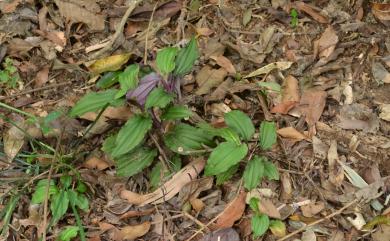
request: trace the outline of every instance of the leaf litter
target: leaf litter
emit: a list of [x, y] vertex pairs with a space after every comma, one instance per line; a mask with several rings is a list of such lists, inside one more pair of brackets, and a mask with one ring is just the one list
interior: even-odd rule
[[[3, 233], [12, 238], [22, 235], [32, 241], [34, 225], [42, 230], [50, 223], [51, 215], [46, 216], [48, 222], [37, 212], [38, 208], [30, 203], [35, 178], [46, 178], [50, 165], [54, 165], [52, 178], [58, 183], [61, 175], [76, 175], [74, 170], [62, 171], [67, 164], [80, 171], [82, 179], [88, 187], [90, 210], [81, 213], [80, 219], [90, 240], [120, 240], [141, 238], [145, 240], [189, 240], [193, 235], [202, 240], [252, 240], [251, 217], [257, 214], [246, 202], [240, 181], [244, 161], [232, 170], [229, 180], [220, 185], [218, 178], [204, 177], [204, 168], [208, 159], [195, 159], [197, 154], [180, 158], [184, 168], [173, 168], [174, 156], [157, 138], [156, 143], [149, 139], [139, 145], [159, 149], [156, 157], [144, 171], [127, 178], [117, 177], [115, 161], [101, 151], [104, 140], [120, 126], [142, 110], [148, 95], [156, 86], [162, 86], [165, 80], [157, 73], [150, 74], [146, 68], [155, 65], [156, 54], [165, 46], [180, 47], [195, 35], [200, 49], [200, 57], [188, 74], [175, 80], [181, 96], [176, 100], [195, 114], [184, 121], [192, 125], [206, 121], [218, 128], [225, 128], [224, 114], [239, 109], [249, 115], [256, 129], [248, 153], [265, 156], [279, 167], [280, 181], [266, 179], [252, 192], [260, 199], [258, 211], [271, 217], [270, 230], [263, 239], [281, 239], [314, 220], [320, 222], [298, 232], [293, 238], [304, 240], [343, 240], [347, 235], [349, 239], [386, 240], [389, 232], [386, 210], [389, 204], [387, 195], [390, 139], [389, 94], [389, 67], [390, 43], [388, 39], [389, 5], [386, 1], [373, 1], [367, 9], [361, 1], [317, 1], [270, 1], [262, 5], [241, 1], [230, 1], [221, 5], [216, 1], [180, 1], [167, 1], [156, 4], [152, 1], [142, 1], [125, 21], [124, 29], [108, 52], [96, 58], [90, 58], [111, 39], [128, 7], [126, 0], [110, 4], [103, 1], [59, 1], [40, 3], [16, 0], [0, 2], [0, 29], [8, 35], [1, 36], [0, 58], [2, 67], [0, 71], [0, 127], [3, 134], [0, 144], [0, 187], [0, 211], [7, 211], [12, 225], [21, 224], [19, 228]], [[85, 93], [106, 88], [99, 82], [109, 71], [108, 84], [117, 85], [115, 73], [134, 63], [142, 63], [139, 86], [127, 93], [128, 103], [86, 113], [76, 119], [63, 116], [53, 120], [51, 112], [72, 107]], [[267, 150], [255, 148], [261, 122], [266, 119], [275, 121], [278, 136], [277, 143]], [[75, 222], [70, 208], [65, 218], [49, 229], [48, 240]], [[11, 72], [16, 70], [20, 77], [13, 88], [4, 63], [8, 56], [12, 61]], [[9, 211], [10, 191], [23, 190], [20, 201], [15, 204], [18, 209]], [[161, 167], [154, 178], [158, 177], [157, 187], [151, 188], [152, 171], [159, 162]], [[176, 123], [172, 120], [157, 128], [168, 133]], [[18, 109], [23, 117], [15, 121], [11, 109], [2, 103]], [[338, 213], [336, 212], [356, 200], [360, 203]], [[215, 147], [205, 145], [201, 151], [208, 152]], [[76, 190], [79, 180], [73, 178], [72, 188]], [[284, 224], [276, 231], [273, 221]], [[332, 213], [338, 214], [333, 219], [323, 218]], [[84, 153], [70, 158], [70, 153]], [[157, 121], [162, 114], [155, 111]], [[275, 190], [271, 194], [264, 190]]]

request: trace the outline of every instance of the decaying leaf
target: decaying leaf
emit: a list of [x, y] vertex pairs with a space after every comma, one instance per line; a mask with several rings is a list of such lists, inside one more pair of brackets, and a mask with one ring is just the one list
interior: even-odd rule
[[333, 53], [339, 40], [336, 32], [331, 25], [329, 27], [325, 29], [324, 33], [323, 33], [318, 41], [318, 45], [319, 57], [323, 58], [327, 58], [328, 57]]
[[94, 157], [90, 157], [84, 164], [84, 166], [90, 169], [95, 169], [95, 168], [99, 170], [103, 170], [111, 166], [109, 163], [102, 158]]
[[89, 67], [90, 71], [94, 74], [98, 74], [109, 71], [115, 71], [120, 69], [129, 59], [131, 55], [130, 53], [124, 53], [126, 54], [122, 54], [110, 56], [97, 60], [91, 65]]
[[311, 6], [310, 5], [305, 3], [302, 1], [297, 1], [299, 2], [294, 2], [295, 7], [299, 10], [304, 12], [310, 16], [317, 21], [321, 23], [328, 23], [328, 19], [322, 15]]
[[152, 193], [141, 195], [127, 190], [123, 190], [120, 194], [121, 198], [126, 199], [130, 203], [138, 205], [145, 205], [150, 203], [155, 204], [159, 204], [171, 199], [173, 197], [188, 183], [194, 180], [197, 176], [203, 169], [205, 165], [205, 160], [201, 159], [198, 159], [193, 161], [186, 166], [177, 173], [167, 182], [161, 187]]
[[389, 27], [390, 23], [390, 3], [385, 3], [371, 2], [372, 10], [374, 16], [384, 24]]
[[389, 121], [390, 123], [390, 104], [382, 104], [380, 107], [381, 114], [380, 112], [379, 117], [379, 118], [384, 119], [382, 120]]
[[237, 232], [232, 228], [223, 228], [225, 229], [220, 229], [207, 234], [200, 240], [202, 241], [240, 241], [240, 238]]
[[309, 138], [297, 130], [293, 127], [286, 127], [284, 128], [278, 129], [277, 132], [282, 137], [291, 139], [295, 141], [299, 141]]
[[137, 238], [141, 237], [146, 234], [149, 230], [151, 226], [151, 223], [148, 221], [138, 225], [132, 225], [126, 226], [120, 229], [121, 230], [116, 230], [116, 232], [114, 232], [114, 236], [113, 239], [117, 241], [128, 240], [133, 240]]
[[24, 143], [25, 135], [21, 130], [21, 129], [25, 129], [26, 125], [25, 125], [24, 121], [17, 123], [19, 127], [13, 126], [9, 129], [9, 130], [5, 132], [3, 137], [4, 147], [4, 152], [6, 155], [8, 161], [11, 162], [19, 152], [22, 147], [23, 147]]
[[371, 235], [373, 240], [374, 241], [387, 241], [390, 236], [390, 225], [380, 225], [380, 227]]
[[357, 230], [361, 230], [366, 223], [366, 222], [362, 214], [360, 213], [355, 212], [354, 215], [354, 217], [347, 217], [347, 219]]
[[372, 65], [372, 72], [373, 76], [377, 83], [390, 83], [390, 74], [384, 66], [379, 62], [374, 62]]
[[269, 73], [270, 72], [275, 69], [285, 70], [289, 68], [290, 68], [293, 63], [294, 62], [275, 62], [264, 66], [252, 72], [244, 77], [245, 78], [255, 77], [256, 76]]
[[235, 221], [239, 220], [242, 216], [245, 210], [246, 203], [245, 202], [246, 196], [246, 192], [241, 192], [239, 195], [230, 202], [216, 221], [215, 227], [220, 228], [228, 228], [232, 227]]
[[49, 79], [49, 69], [50, 69], [48, 65], [46, 65], [38, 72], [34, 80], [35, 83], [34, 86], [36, 88], [43, 86]]
[[227, 74], [227, 71], [223, 68], [217, 69], [213, 69], [209, 66], [204, 66], [199, 72], [196, 77], [196, 81], [199, 87], [197, 91], [196, 92], [197, 95], [203, 95], [209, 93], [212, 88], [216, 87], [223, 82]]
[[55, 2], [59, 9], [60, 14], [65, 18], [69, 20], [74, 23], [80, 22], [86, 24], [90, 29], [91, 30], [96, 31], [100, 31], [104, 30], [105, 26], [105, 20], [106, 16], [102, 14], [95, 12], [94, 12], [75, 2], [69, 2], [65, 1], [55, 0]]
[[271, 199], [264, 197], [261, 192], [260, 193], [258, 189], [253, 189], [252, 191], [248, 193], [245, 200], [248, 205], [249, 203], [252, 198], [256, 198], [260, 200], [260, 201], [258, 204], [259, 209], [260, 213], [262, 213], [268, 215], [268, 216], [273, 218], [280, 219], [281, 217], [279, 210], [276, 207], [271, 200]]
[[339, 162], [339, 160], [337, 152], [337, 144], [336, 140], [332, 140], [329, 148], [327, 157], [328, 161], [329, 175], [329, 181], [337, 187], [340, 187], [344, 179], [344, 173], [343, 169], [338, 162]]
[[317, 238], [315, 232], [312, 230], [306, 230], [306, 231], [302, 233], [301, 241], [317, 241]]
[[236, 74], [236, 70], [235, 68], [229, 59], [222, 55], [218, 56], [210, 56], [211, 59], [215, 60], [217, 64], [225, 69], [228, 73], [232, 74]]
[[294, 76], [290, 75], [288, 75], [285, 79], [282, 88], [282, 102], [274, 106], [271, 110], [272, 113], [278, 113], [287, 114], [289, 110], [291, 110], [300, 100], [300, 96], [299, 85], [298, 81]]
[[325, 204], [322, 202], [318, 202], [316, 203], [310, 203], [306, 205], [301, 206], [302, 214], [306, 217], [312, 217], [319, 213], [325, 208]]

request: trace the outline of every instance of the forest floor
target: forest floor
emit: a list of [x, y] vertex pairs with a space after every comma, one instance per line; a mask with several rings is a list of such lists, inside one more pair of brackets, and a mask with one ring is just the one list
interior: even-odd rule
[[[352, 0], [348, 1], [232, 0], [183, 0], [151, 1], [68, 0], [64, 1], [5, 0], [0, 2], [0, 160], [0, 240], [183, 240], [224, 241], [255, 240], [350, 241], [361, 240], [390, 241], [390, 1]], [[208, 123], [213, 131], [236, 129], [232, 136], [196, 136], [201, 129], [198, 123]], [[181, 106], [183, 120], [166, 121], [166, 108], [170, 102]], [[137, 156], [128, 155], [126, 160], [113, 158], [116, 154], [123, 154], [123, 143], [131, 149], [137, 146]], [[154, 103], [148, 93], [158, 85], [158, 80], [165, 89]], [[77, 109], [82, 96], [99, 91], [94, 100]], [[164, 68], [169, 69], [170, 58], [160, 57], [163, 49], [173, 52], [173, 68], [164, 75]], [[131, 121], [142, 117], [151, 126], [131, 128]], [[147, 91], [140, 86], [148, 79], [144, 76], [155, 77], [155, 84]], [[121, 129], [124, 134], [121, 143], [119, 134], [110, 148], [108, 138]], [[139, 93], [131, 92], [130, 79], [137, 81], [140, 75]], [[192, 128], [187, 136], [180, 138], [176, 126]], [[190, 69], [185, 74], [174, 76], [178, 68], [190, 62]], [[235, 124], [230, 121], [233, 113], [247, 114]], [[175, 62], [189, 45], [193, 47], [184, 58]], [[190, 142], [198, 137], [204, 141], [195, 144], [186, 152]], [[106, 96], [113, 92], [122, 105], [114, 104], [114, 95]], [[137, 70], [135, 78], [129, 74], [133, 66]], [[223, 150], [235, 140], [240, 144]], [[145, 102], [153, 107], [147, 112], [144, 108]], [[136, 101], [124, 101], [126, 92], [128, 100], [133, 95]], [[241, 147], [246, 149], [242, 157], [234, 158], [241, 153]], [[119, 96], [117, 88], [125, 91]]]

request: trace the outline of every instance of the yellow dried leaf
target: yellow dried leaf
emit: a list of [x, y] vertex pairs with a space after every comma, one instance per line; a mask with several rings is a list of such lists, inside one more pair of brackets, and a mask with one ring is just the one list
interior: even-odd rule
[[115, 55], [107, 57], [97, 60], [90, 66], [89, 67], [90, 71], [94, 74], [98, 74], [109, 71], [114, 71], [119, 70], [122, 66], [124, 64], [128, 61], [131, 55], [130, 53], [127, 53], [123, 54]]

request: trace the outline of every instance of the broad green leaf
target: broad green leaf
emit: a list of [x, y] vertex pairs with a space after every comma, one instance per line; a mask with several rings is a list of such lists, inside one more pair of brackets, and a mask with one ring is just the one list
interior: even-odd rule
[[115, 100], [114, 98], [117, 92], [117, 90], [111, 89], [108, 90], [99, 92], [92, 92], [87, 94], [81, 98], [71, 110], [69, 114], [72, 117], [74, 117], [82, 115], [88, 112], [91, 112], [96, 111], [102, 108], [108, 104], [113, 105], [117, 105], [121, 103], [121, 101], [119, 100]]
[[162, 87], [158, 87], [151, 91], [146, 100], [145, 104], [145, 108], [148, 109], [152, 107], [154, 107], [165, 108], [172, 100], [173, 102], [173, 95], [166, 92]]
[[123, 176], [130, 177], [140, 172], [145, 168], [149, 166], [157, 155], [157, 151], [155, 149], [145, 148], [139, 147], [128, 153], [119, 157], [114, 159], [116, 167], [117, 175], [119, 176]]
[[222, 173], [216, 175], [216, 185], [220, 185], [222, 184], [231, 178], [237, 172], [239, 165], [240, 164], [237, 164], [231, 167], [226, 171]]
[[104, 140], [101, 150], [103, 151], [110, 156], [112, 155], [112, 153], [116, 146], [115, 142], [116, 142], [117, 135], [112, 135], [108, 137]]
[[202, 129], [208, 133], [212, 136], [218, 136], [223, 138], [227, 141], [231, 141], [236, 143], [237, 145], [241, 144], [240, 138], [236, 132], [231, 128], [215, 128], [210, 125], [206, 123], [200, 123], [198, 126]]
[[152, 121], [149, 116], [135, 115], [126, 122], [126, 123], [120, 130], [118, 133], [115, 144], [116, 146], [111, 155], [115, 158], [128, 152], [132, 150], [141, 143], [145, 135], [149, 130], [152, 126]]
[[60, 232], [58, 237], [57, 240], [64, 241], [69, 241], [77, 236], [79, 229], [77, 226], [69, 226], [65, 228], [65, 229]]
[[95, 61], [89, 68], [95, 75], [101, 73], [109, 71], [115, 71], [120, 69], [129, 59], [131, 55], [130, 53], [124, 53], [126, 54], [121, 54], [117, 55], [109, 56]]
[[177, 76], [183, 76], [191, 71], [195, 62], [199, 56], [199, 52], [196, 40], [194, 36], [189, 43], [185, 48], [180, 49], [177, 55], [176, 60], [176, 64], [175, 69], [173, 73]]
[[253, 216], [251, 222], [252, 231], [255, 238], [256, 238], [262, 235], [266, 232], [269, 227], [269, 218], [267, 215], [263, 214], [259, 215], [258, 213], [257, 215]]
[[[47, 195], [49, 199], [50, 197], [50, 196], [55, 194], [58, 193], [58, 189], [56, 185], [54, 180], [50, 180], [50, 185], [48, 179], [41, 179], [37, 184], [36, 189], [33, 195], [32, 196], [32, 201], [31, 199], [32, 204], [39, 204], [43, 202], [45, 200], [46, 196]], [[47, 194], [47, 190], [49, 184], [48, 195]]]
[[69, 188], [72, 182], [72, 177], [68, 175], [65, 175], [60, 177], [60, 182], [64, 188]]
[[249, 191], [255, 188], [259, 183], [264, 173], [264, 164], [262, 158], [258, 157], [259, 156], [254, 156], [248, 163], [243, 174], [244, 183], [244, 187], [248, 189]]
[[74, 206], [78, 207], [82, 210], [84, 211], [88, 211], [89, 207], [89, 202], [87, 198], [84, 194], [80, 194], [76, 192], [73, 190], [67, 190], [68, 198], [72, 206]]
[[115, 72], [108, 72], [103, 75], [96, 84], [96, 87], [100, 89], [106, 89], [112, 86], [118, 82], [118, 77], [120, 73], [122, 73], [121, 71], [117, 71]]
[[166, 47], [158, 52], [157, 55], [156, 60], [156, 64], [158, 69], [163, 76], [167, 76], [170, 73], [175, 69], [175, 58], [177, 54], [178, 50], [177, 48], [173, 47]]
[[257, 82], [257, 84], [261, 87], [265, 88], [265, 89], [277, 92], [280, 92], [281, 91], [281, 87], [278, 83], [274, 82]]
[[253, 212], [255, 212], [255, 214], [258, 214], [259, 212], [259, 202], [260, 202], [259, 198], [255, 197], [252, 197], [249, 201], [249, 205]]
[[276, 142], [277, 139], [276, 126], [274, 122], [263, 121], [261, 124], [260, 129], [260, 145], [263, 150], [267, 150], [271, 148]]
[[53, 195], [50, 206], [52, 217], [52, 222], [55, 223], [56, 223], [63, 217], [67, 210], [69, 205], [69, 200], [66, 191], [62, 189], [60, 192]]
[[115, 96], [116, 99], [120, 98], [126, 94], [128, 90], [136, 88], [138, 84], [138, 78], [139, 68], [138, 64], [133, 64], [129, 66], [123, 71], [123, 72], [118, 75], [118, 80], [120, 84], [120, 89]]
[[77, 192], [81, 193], [85, 193], [87, 191], [87, 187], [86, 184], [81, 181], [78, 181], [77, 187], [76, 188]]
[[246, 144], [237, 145], [236, 143], [232, 142], [225, 142], [218, 145], [211, 153], [207, 162], [205, 169], [205, 175], [207, 176], [216, 175], [222, 173], [226, 171], [231, 167], [235, 165], [241, 161], [247, 154], [248, 148]]
[[64, 113], [61, 111], [53, 111], [48, 114], [48, 115], [44, 117], [42, 123], [41, 122], [40, 127], [44, 135], [48, 134], [52, 129], [51, 124], [54, 120], [58, 119]]
[[269, 226], [270, 231], [271, 229], [272, 234], [279, 238], [281, 238], [285, 236], [286, 234], [286, 227], [284, 223], [280, 220], [271, 220]]
[[270, 180], [279, 180], [279, 173], [277, 167], [271, 162], [265, 159], [264, 161], [263, 159], [264, 167], [264, 176], [268, 178]]
[[193, 114], [191, 110], [190, 110], [185, 106], [171, 106], [162, 114], [161, 119], [164, 120], [175, 120], [179, 119], [188, 118]]
[[234, 130], [245, 140], [249, 141], [255, 132], [255, 129], [253, 124], [250, 118], [245, 114], [241, 111], [237, 110], [233, 110], [225, 114], [225, 122], [228, 126]]
[[203, 145], [211, 145], [213, 144], [212, 140], [212, 136], [207, 133], [201, 129], [182, 123], [177, 125], [169, 132], [164, 136], [164, 144], [174, 152], [183, 155], [189, 155], [194, 153], [198, 150], [204, 149]]

